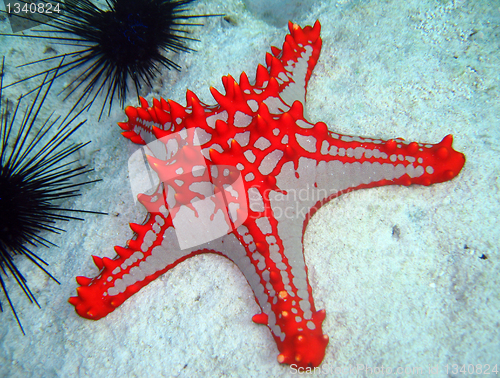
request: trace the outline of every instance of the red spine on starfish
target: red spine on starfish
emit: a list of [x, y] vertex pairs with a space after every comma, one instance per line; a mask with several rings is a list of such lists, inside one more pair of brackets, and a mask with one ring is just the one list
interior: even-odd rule
[[125, 109], [129, 121], [119, 124], [125, 137], [138, 144], [147, 144], [148, 161], [160, 180], [153, 195], [139, 195], [138, 199], [148, 210], [148, 218], [142, 225], [130, 224], [135, 234], [125, 247], [114, 247], [118, 255], [113, 259], [93, 257], [100, 273], [94, 278], [78, 277], [78, 296], [69, 299], [80, 316], [96, 320], [105, 316], [147, 284], [189, 257], [201, 253], [218, 253], [232, 260], [241, 270], [252, 288], [262, 312], [253, 317], [254, 322], [267, 325], [272, 333], [279, 351], [278, 362], [305, 367], [319, 366], [329, 340], [321, 329], [326, 312], [315, 308], [303, 254], [302, 237], [309, 218], [321, 204], [348, 191], [385, 185], [429, 185], [450, 180], [459, 173], [465, 162], [464, 156], [453, 149], [450, 134], [437, 144], [408, 143], [401, 139], [382, 140], [342, 135], [330, 131], [324, 123], [311, 124], [304, 118], [303, 109], [308, 81], [321, 51], [320, 25], [317, 21], [314, 27], [291, 24], [282, 49], [274, 48], [266, 57], [267, 67], [258, 66], [254, 85], [243, 72], [238, 83], [230, 76], [223, 77], [224, 95], [210, 88], [217, 105], [203, 105], [192, 91], [187, 91], [185, 107], [171, 100], [153, 100], [152, 107], [141, 97], [141, 107]]

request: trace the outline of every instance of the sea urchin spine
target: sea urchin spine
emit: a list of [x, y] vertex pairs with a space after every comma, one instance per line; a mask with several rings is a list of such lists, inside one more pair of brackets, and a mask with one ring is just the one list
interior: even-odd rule
[[[46, 231], [59, 234], [63, 230], [56, 225], [57, 221], [82, 220], [70, 214], [83, 213], [98, 213], [90, 211], [68, 209], [57, 206], [60, 200], [78, 196], [78, 187], [100, 180], [86, 181], [77, 183], [71, 182], [73, 178], [83, 175], [92, 170], [82, 166], [76, 166], [76, 161], [66, 161], [69, 157], [89, 143], [67, 144], [67, 140], [84, 122], [71, 126], [77, 115], [67, 122], [58, 118], [50, 117], [41, 124], [37, 119], [54, 78], [47, 80], [48, 73], [41, 84], [47, 84], [46, 90], [42, 92], [41, 86], [36, 93], [33, 102], [27, 105], [23, 113], [21, 97], [11, 114], [2, 103], [2, 95], [4, 64], [3, 60], [0, 81], [0, 251], [0, 285], [19, 325], [24, 334], [23, 328], [8, 293], [5, 277], [10, 275], [22, 289], [30, 301], [40, 307], [28, 285], [27, 280], [16, 266], [17, 255], [24, 256], [36, 265], [55, 281], [59, 282], [44, 268], [49, 265], [32, 251], [32, 247], [41, 246], [56, 246], [45, 237]], [[20, 115], [22, 122], [16, 122]]]
[[[108, 102], [110, 111], [116, 94], [122, 107], [129, 91], [127, 81], [132, 80], [138, 96], [142, 81], [151, 86], [153, 80], [163, 67], [170, 69], [180, 70], [181, 66], [163, 55], [166, 51], [181, 52], [195, 51], [186, 45], [187, 40], [198, 41], [188, 36], [189, 32], [183, 26], [204, 26], [199, 23], [189, 23], [191, 19], [208, 17], [217, 15], [194, 15], [186, 14], [189, 10], [188, 5], [196, 0], [106, 0], [107, 9], [101, 9], [89, 0], [51, 0], [65, 11], [57, 17], [48, 15], [52, 20], [48, 25], [56, 35], [44, 35], [42, 30], [36, 35], [9, 35], [12, 36], [47, 39], [60, 44], [68, 44], [77, 46], [73, 52], [31, 62], [26, 64], [33, 64], [65, 57], [67, 62], [62, 65], [57, 77], [75, 70], [78, 76], [71, 80], [76, 83], [72, 89], [68, 88], [66, 98], [82, 86], [85, 86], [75, 106], [88, 99], [92, 103], [101, 92], [106, 94], [100, 114]], [[21, 80], [25, 81], [44, 74], [55, 71], [57, 67], [53, 67]]]

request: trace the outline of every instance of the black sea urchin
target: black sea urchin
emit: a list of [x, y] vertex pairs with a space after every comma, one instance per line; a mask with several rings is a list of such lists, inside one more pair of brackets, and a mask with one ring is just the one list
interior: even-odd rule
[[19, 99], [14, 109], [10, 112], [2, 101], [3, 76], [4, 66], [2, 62], [0, 86], [0, 286], [23, 333], [23, 329], [7, 290], [6, 277], [13, 278], [22, 289], [30, 301], [40, 307], [29, 287], [26, 279], [16, 266], [17, 255], [24, 256], [36, 265], [55, 281], [58, 282], [42, 265], [49, 265], [32, 251], [32, 247], [41, 246], [55, 246], [43, 235], [47, 232], [58, 233], [64, 230], [56, 226], [56, 221], [68, 221], [74, 219], [82, 219], [68, 214], [83, 213], [96, 213], [91, 211], [66, 209], [58, 206], [59, 200], [78, 196], [78, 187], [98, 180], [75, 183], [71, 180], [92, 170], [82, 166], [76, 166], [76, 161], [66, 161], [68, 157], [89, 143], [67, 144], [67, 140], [84, 122], [72, 127], [73, 118], [68, 122], [61, 121], [61, 117], [50, 117], [42, 123], [37, 120], [53, 80], [47, 81], [47, 74], [42, 84], [47, 84], [46, 90], [42, 92], [42, 85], [36, 93], [33, 102], [24, 108], [24, 100]]
[[[138, 96], [142, 81], [152, 87], [152, 81], [162, 68], [180, 70], [181, 66], [163, 55], [166, 51], [181, 52], [195, 51], [186, 45], [186, 41], [196, 39], [188, 37], [189, 32], [182, 26], [203, 26], [203, 24], [189, 22], [190, 19], [208, 17], [217, 15], [195, 15], [185, 14], [189, 11], [188, 5], [196, 0], [106, 0], [107, 9], [101, 9], [88, 0], [50, 0], [55, 4], [59, 4], [64, 11], [59, 17], [52, 17], [51, 23], [47, 24], [56, 35], [42, 35], [40, 30], [37, 35], [22, 35], [31, 38], [43, 38], [62, 44], [76, 45], [74, 52], [32, 62], [27, 64], [32, 64], [59, 58], [66, 57], [67, 62], [63, 64], [57, 77], [74, 70], [78, 71], [73, 88], [67, 90], [67, 97], [81, 86], [84, 88], [75, 106], [89, 98], [91, 104], [101, 92], [105, 93], [101, 114], [108, 102], [110, 111], [116, 94], [123, 108], [128, 90], [127, 81], [132, 80]], [[49, 69], [21, 80], [22, 81], [53, 71], [57, 68], [53, 67]]]

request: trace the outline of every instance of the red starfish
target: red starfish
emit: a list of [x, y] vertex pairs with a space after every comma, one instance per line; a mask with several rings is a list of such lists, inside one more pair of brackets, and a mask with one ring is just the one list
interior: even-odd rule
[[212, 106], [201, 103], [193, 92], [187, 91], [186, 108], [170, 100], [153, 100], [152, 108], [141, 97], [141, 107], [125, 109], [129, 122], [119, 124], [125, 131], [123, 135], [134, 142], [148, 145], [149, 163], [159, 177], [160, 183], [153, 195], [139, 195], [138, 199], [148, 210], [149, 216], [142, 225], [130, 224], [136, 234], [124, 247], [114, 247], [118, 255], [115, 259], [93, 257], [100, 272], [96, 278], [78, 277], [78, 296], [69, 298], [79, 315], [95, 320], [105, 316], [151, 281], [193, 255], [207, 252], [223, 254], [238, 265], [251, 286], [262, 312], [253, 317], [254, 322], [269, 326], [280, 352], [278, 362], [304, 367], [318, 366], [323, 359], [328, 341], [321, 328], [325, 310], [316, 311], [304, 261], [302, 239], [308, 220], [323, 203], [348, 191], [386, 185], [428, 185], [449, 180], [460, 173], [466, 158], [452, 148], [452, 136], [448, 135], [437, 145], [404, 142], [401, 138], [387, 141], [342, 135], [329, 131], [324, 123], [311, 124], [304, 119], [303, 110], [307, 83], [321, 51], [320, 23], [303, 28], [291, 23], [282, 49], [274, 48], [266, 57], [267, 68], [258, 65], [255, 84], [251, 84], [243, 72], [238, 83], [230, 76], [223, 77], [225, 96], [210, 88], [217, 104]]

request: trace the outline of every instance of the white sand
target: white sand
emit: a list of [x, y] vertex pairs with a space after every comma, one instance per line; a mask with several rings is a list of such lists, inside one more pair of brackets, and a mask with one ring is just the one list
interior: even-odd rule
[[[500, 290], [499, 273], [500, 108], [499, 83], [500, 6], [494, 1], [421, 1], [325, 1], [296, 22], [310, 26], [318, 17], [322, 24], [323, 51], [308, 88], [307, 109], [310, 121], [327, 123], [331, 129], [346, 134], [437, 143], [449, 132], [455, 136], [454, 148], [466, 154], [467, 162], [459, 176], [450, 182], [428, 187], [386, 187], [350, 193], [325, 205], [310, 222], [305, 235], [305, 255], [317, 308], [326, 308], [327, 316], [322, 329], [331, 338], [322, 367], [324, 372], [357, 366], [413, 369], [421, 366], [426, 377], [430, 366], [439, 368], [438, 378], [452, 373], [452, 365], [500, 364], [499, 329]], [[250, 288], [235, 265], [221, 257], [206, 254], [188, 260], [152, 283], [104, 319], [94, 322], [79, 317], [66, 299], [75, 293], [77, 275], [95, 276], [91, 255], [114, 257], [113, 245], [123, 245], [132, 235], [127, 222], [141, 222], [145, 211], [134, 206], [127, 177], [127, 159], [135, 148], [121, 136], [115, 123], [127, 119], [119, 108], [97, 123], [98, 106], [87, 114], [88, 122], [75, 140], [93, 139], [80, 158], [96, 170], [90, 177], [104, 180], [83, 190], [76, 207], [110, 212], [110, 216], [87, 216], [86, 222], [70, 222], [64, 235], [52, 238], [61, 248], [35, 250], [50, 263], [50, 271], [62, 282], [59, 287], [31, 264], [18, 261], [43, 309], [33, 307], [11, 281], [8, 288], [27, 335], [23, 337], [9, 309], [0, 315], [0, 377], [103, 377], [290, 376], [290, 368], [276, 363], [277, 349], [268, 328], [254, 324], [250, 319], [258, 310]], [[252, 76], [271, 44], [281, 47], [287, 30], [270, 27], [246, 11], [241, 0], [199, 0], [194, 12], [227, 13], [236, 25], [214, 18], [195, 35], [202, 41], [193, 45], [199, 52], [175, 57], [185, 69], [180, 73], [167, 71], [153, 92], [184, 104], [187, 87], [197, 93], [202, 101], [213, 103], [208, 86], [222, 87], [220, 77], [229, 73], [238, 78], [242, 69]], [[8, 60], [7, 83], [30, 72], [15, 69], [15, 65], [41, 57], [47, 43], [0, 37], [0, 53]], [[73, 104], [50, 98], [46, 112]], [[370, 376], [369, 372], [344, 370], [344, 376]], [[400, 238], [392, 237], [394, 225], [400, 229]], [[9, 32], [5, 20], [0, 22], [1, 32]], [[419, 376], [410, 370], [403, 376]], [[13, 90], [27, 91], [22, 84]]]

